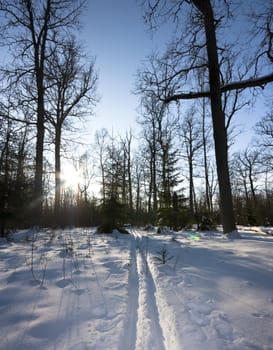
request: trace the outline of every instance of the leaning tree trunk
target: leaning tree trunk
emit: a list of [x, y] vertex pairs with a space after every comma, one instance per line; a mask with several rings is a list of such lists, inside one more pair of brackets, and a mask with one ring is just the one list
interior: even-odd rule
[[225, 117], [222, 106], [220, 83], [220, 73], [217, 48], [215, 26], [215, 21], [211, 4], [209, 0], [192, 0], [193, 3], [204, 16], [205, 34], [206, 34], [209, 75], [211, 109], [213, 124], [213, 126], [217, 171], [220, 196], [220, 202], [222, 221], [224, 233], [229, 233], [236, 230], [233, 208], [228, 162], [228, 154], [227, 137], [225, 123]]

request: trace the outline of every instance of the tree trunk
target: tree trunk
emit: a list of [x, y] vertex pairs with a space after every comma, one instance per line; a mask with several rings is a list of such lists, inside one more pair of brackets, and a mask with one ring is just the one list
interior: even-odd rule
[[60, 210], [61, 204], [60, 206], [61, 196], [61, 163], [60, 154], [61, 134], [61, 128], [56, 128], [55, 133], [56, 131], [55, 138], [55, 203], [54, 210], [55, 218], [58, 222], [58, 217]]
[[249, 172], [249, 180], [251, 191], [252, 196], [255, 206], [257, 205], [257, 197], [256, 195], [254, 183], [252, 174], [252, 170], [250, 167]]
[[209, 74], [210, 95], [214, 137], [216, 162], [220, 196], [220, 206], [224, 233], [228, 234], [236, 230], [235, 220], [233, 210], [233, 205], [229, 173], [228, 162], [228, 154], [227, 137], [225, 125], [225, 117], [222, 106], [220, 83], [220, 73], [217, 48], [215, 26], [215, 21], [211, 4], [209, 0], [192, 0], [193, 4], [200, 10], [204, 17], [205, 35], [206, 33]]
[[136, 212], [138, 213], [141, 207], [140, 204], [140, 174], [137, 170], [136, 173]]
[[4, 179], [3, 183], [0, 183], [1, 187], [0, 209], [0, 217], [1, 221], [0, 230], [0, 237], [5, 237], [6, 233], [6, 224], [8, 212], [8, 208], [9, 183], [9, 178], [10, 174], [9, 170], [10, 158], [10, 139], [11, 133], [8, 127], [4, 148], [5, 152], [5, 153], [3, 161], [3, 167]]
[[44, 100], [43, 78], [36, 78], [42, 81], [37, 82], [38, 95], [37, 118], [37, 129], [36, 152], [35, 168], [34, 189], [34, 203], [35, 217], [36, 225], [40, 223], [42, 213], [43, 195], [43, 160], [44, 138], [44, 134], [45, 130], [44, 123]]
[[153, 185], [153, 175], [152, 158], [149, 163], [149, 175], [150, 177], [148, 183], [148, 213], [151, 214], [152, 210], [152, 201]]
[[[189, 154], [188, 158], [189, 168], [189, 202], [190, 212], [193, 217], [194, 215], [194, 190], [193, 173], [193, 159], [192, 155], [193, 154]], [[191, 153], [191, 151], [189, 152]]]
[[129, 207], [131, 211], [133, 208], [133, 202], [132, 185], [132, 180], [131, 167], [131, 163], [130, 146], [128, 145], [129, 146], [128, 155], [127, 163], [128, 173], [128, 182], [129, 200]]
[[48, 0], [45, 10], [44, 17], [44, 24], [42, 29], [39, 34], [39, 40], [36, 40], [35, 25], [31, 4], [29, 1], [26, 5], [30, 20], [30, 29], [32, 37], [32, 42], [34, 50], [33, 54], [37, 93], [37, 129], [36, 152], [35, 168], [34, 189], [34, 215], [36, 224], [40, 224], [41, 220], [43, 201], [43, 162], [44, 140], [45, 128], [44, 123], [45, 119], [44, 98], [45, 91], [44, 88], [44, 73], [45, 55], [48, 32], [48, 25], [50, 17], [51, 6], [51, 2]]
[[203, 99], [202, 104], [202, 129], [203, 149], [204, 164], [205, 180], [205, 194], [206, 206], [208, 213], [211, 213], [212, 211], [211, 201], [210, 196], [210, 192], [209, 175], [208, 170], [207, 151], [207, 141], [206, 137], [205, 118], [205, 102]]

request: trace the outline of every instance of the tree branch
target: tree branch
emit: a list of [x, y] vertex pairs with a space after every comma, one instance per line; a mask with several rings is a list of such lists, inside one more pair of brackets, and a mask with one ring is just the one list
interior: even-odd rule
[[[259, 87], [264, 88], [265, 85], [269, 83], [273, 82], [273, 73], [257, 78], [244, 80], [236, 82], [232, 82], [228, 84], [221, 86], [221, 91], [222, 93], [227, 91], [236, 90], [242, 90], [248, 88], [255, 87]], [[192, 99], [210, 97], [210, 91], [199, 91], [201, 92], [196, 91], [198, 92], [181, 93], [170, 96], [165, 99], [164, 102], [167, 103], [184, 99]]]

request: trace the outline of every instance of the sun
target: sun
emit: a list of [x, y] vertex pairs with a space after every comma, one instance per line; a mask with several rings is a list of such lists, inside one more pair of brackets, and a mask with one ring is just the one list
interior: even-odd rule
[[81, 177], [79, 173], [74, 167], [70, 165], [67, 165], [63, 167], [61, 174], [61, 179], [64, 187], [68, 188], [77, 189], [78, 186], [81, 181]]

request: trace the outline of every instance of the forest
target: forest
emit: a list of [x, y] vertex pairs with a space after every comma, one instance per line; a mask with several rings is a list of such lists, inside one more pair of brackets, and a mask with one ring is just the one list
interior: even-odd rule
[[[31, 227], [100, 226], [104, 233], [128, 224], [139, 226], [151, 224], [176, 230], [196, 224], [201, 229], [212, 229], [222, 223], [225, 234], [235, 230], [237, 225], [273, 225], [273, 105], [272, 101], [273, 61], [273, 4], [271, 0], [258, 2], [250, 1], [250, 6], [236, 5], [231, 1], [139, 1], [147, 27], [152, 31], [169, 21], [174, 28], [172, 37], [163, 52], [153, 53], [139, 66], [133, 92], [140, 98], [136, 118], [138, 128], [129, 130], [123, 135], [112, 133], [107, 127], [97, 130], [87, 146], [76, 152], [85, 121], [92, 117], [100, 100], [98, 88], [99, 68], [78, 40], [81, 16], [88, 1], [17, 0], [12, 3], [8, 1], [0, 1], [0, 41], [2, 49], [0, 99], [0, 211], [1, 235], [5, 236], [12, 230]], [[267, 100], [257, 117], [253, 140], [239, 149], [234, 147], [242, 131], [236, 124], [236, 116], [262, 101]], [[74, 166], [77, 177], [73, 186], [66, 184], [63, 164], [68, 161]], [[243, 17], [247, 26], [238, 30], [238, 23]]]

